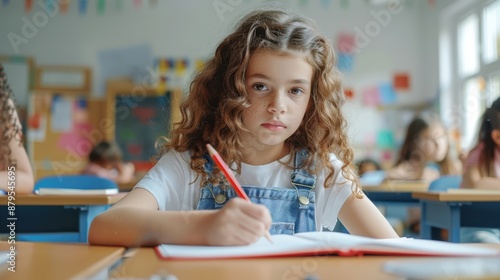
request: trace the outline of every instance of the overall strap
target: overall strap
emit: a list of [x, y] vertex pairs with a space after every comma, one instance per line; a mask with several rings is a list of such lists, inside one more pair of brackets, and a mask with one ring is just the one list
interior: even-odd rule
[[310, 194], [315, 187], [316, 179], [316, 175], [308, 172], [306, 168], [300, 168], [301, 163], [304, 161], [308, 153], [305, 149], [303, 149], [295, 153], [294, 166], [294, 170], [291, 176], [291, 184], [296, 188], [299, 202], [299, 208], [306, 208], [310, 201]]

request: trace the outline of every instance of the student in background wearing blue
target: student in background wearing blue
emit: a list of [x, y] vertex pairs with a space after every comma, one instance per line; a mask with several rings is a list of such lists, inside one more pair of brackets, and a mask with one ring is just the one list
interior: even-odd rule
[[25, 149], [22, 144], [22, 129], [13, 100], [12, 92], [2, 65], [0, 63], [0, 190], [6, 193], [13, 194], [24, 194], [33, 192], [34, 182], [33, 174], [31, 165]]
[[408, 125], [404, 141], [397, 157], [397, 161], [394, 167], [387, 171], [387, 179], [402, 180], [424, 180], [431, 181], [438, 178], [442, 175], [460, 175], [462, 171], [461, 162], [457, 159], [452, 159], [450, 152], [450, 142], [447, 131], [438, 119], [429, 117], [417, 117]]
[[[490, 108], [486, 109], [481, 119], [481, 123], [478, 136], [478, 143], [469, 153], [465, 161], [463, 179], [461, 187], [466, 188], [489, 189], [500, 190], [500, 97], [492, 103]], [[461, 231], [461, 242], [467, 242], [500, 243], [500, 229], [465, 229]]]
[[[220, 43], [214, 55], [191, 82], [190, 91], [181, 104], [182, 119], [173, 130], [171, 140], [163, 148], [163, 152], [158, 162], [127, 196], [92, 222], [89, 235], [89, 243], [134, 246], [162, 244], [242, 245], [255, 242], [269, 230], [272, 234], [290, 234], [334, 228], [338, 217], [352, 234], [381, 238], [398, 237], [381, 213], [361, 191], [352, 166], [353, 152], [349, 146], [345, 130], [346, 121], [342, 113], [343, 96], [340, 75], [335, 66], [335, 57], [331, 43], [306, 19], [281, 11], [261, 10], [250, 14], [240, 23], [236, 30]], [[207, 153], [206, 143], [211, 143], [236, 173], [236, 177], [254, 203], [238, 198]]]
[[89, 162], [86, 167], [82, 170], [81, 174], [93, 175], [111, 180], [117, 183], [130, 183], [134, 178], [135, 166], [129, 162], [122, 162], [122, 152], [116, 144], [105, 141], [102, 141], [93, 148], [89, 154]]

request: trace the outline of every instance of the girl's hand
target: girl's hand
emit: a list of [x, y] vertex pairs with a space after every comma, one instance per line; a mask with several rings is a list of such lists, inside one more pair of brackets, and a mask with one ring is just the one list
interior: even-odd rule
[[269, 230], [271, 223], [271, 217], [269, 211], [265, 206], [251, 203], [240, 198], [233, 198], [220, 210], [216, 211], [206, 223], [205, 232], [206, 240], [208, 245], [220, 245], [224, 246], [233, 245], [246, 245], [255, 242]]

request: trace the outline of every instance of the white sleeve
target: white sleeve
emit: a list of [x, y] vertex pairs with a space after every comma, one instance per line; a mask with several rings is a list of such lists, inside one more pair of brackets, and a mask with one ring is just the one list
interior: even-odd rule
[[163, 155], [152, 169], [137, 183], [136, 188], [142, 188], [150, 192], [155, 198], [158, 204], [160, 210], [180, 210], [183, 203], [184, 192], [185, 192], [189, 182], [187, 182], [189, 167], [189, 163], [181, 157], [186, 153], [182, 154], [174, 151], [170, 151]]
[[[326, 189], [322, 186], [317, 186], [324, 189], [324, 192], [322, 197], [323, 201], [323, 209], [317, 209], [320, 211], [322, 210], [321, 226], [329, 230], [333, 230], [336, 224], [340, 210], [347, 199], [352, 193], [352, 182], [349, 181], [342, 175], [341, 170], [342, 162], [333, 155], [332, 154], [331, 161], [335, 169], [334, 182], [333, 186]], [[326, 177], [326, 175], [321, 182], [322, 185]]]

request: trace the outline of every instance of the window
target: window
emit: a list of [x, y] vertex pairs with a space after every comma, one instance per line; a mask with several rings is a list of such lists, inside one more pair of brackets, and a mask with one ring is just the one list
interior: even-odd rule
[[[441, 59], [441, 85], [445, 96], [441, 97], [442, 111], [446, 108], [454, 108], [453, 120], [447, 123], [461, 131], [462, 139], [462, 148], [471, 149], [475, 143], [480, 116], [493, 101], [500, 96], [500, 62], [499, 58], [500, 48], [500, 0], [489, 0], [473, 1], [463, 0], [454, 2], [446, 11], [441, 22], [440, 56], [445, 57]], [[445, 121], [448, 116], [441, 114]]]

